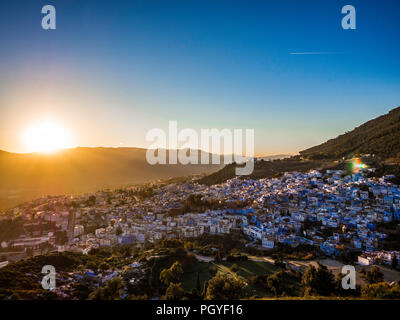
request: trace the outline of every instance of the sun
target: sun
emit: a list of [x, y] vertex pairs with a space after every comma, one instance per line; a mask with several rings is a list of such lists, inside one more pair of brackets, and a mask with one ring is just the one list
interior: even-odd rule
[[51, 153], [57, 151], [61, 149], [69, 148], [71, 144], [71, 138], [69, 132], [61, 125], [55, 122], [40, 122], [30, 126], [23, 131], [22, 138], [24, 144], [27, 152], [40, 152]]

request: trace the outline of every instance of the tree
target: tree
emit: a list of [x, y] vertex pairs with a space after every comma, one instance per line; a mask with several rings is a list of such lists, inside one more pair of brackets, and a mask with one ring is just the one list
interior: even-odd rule
[[177, 261], [168, 269], [163, 269], [160, 274], [160, 278], [161, 282], [168, 286], [171, 282], [176, 283], [180, 282], [182, 281], [183, 273], [183, 269], [181, 264]]
[[185, 297], [186, 297], [190, 300], [197, 300], [201, 299], [200, 293], [196, 288], [192, 288], [190, 292], [186, 294], [185, 293]]
[[132, 249], [130, 245], [121, 245], [119, 248], [119, 252], [121, 256], [126, 257], [131, 257], [132, 252], [131, 248]]
[[10, 295], [10, 300], [23, 300], [20, 295], [16, 292], [13, 292], [11, 296]]
[[214, 276], [216, 275], [218, 271], [218, 267], [215, 265], [211, 265], [209, 268], [209, 272], [210, 276]]
[[342, 296], [360, 296], [360, 291], [361, 287], [358, 285], [357, 284], [355, 289], [344, 289], [343, 286], [342, 281], [343, 279], [346, 275], [340, 272], [335, 277], [336, 294]]
[[222, 254], [220, 250], [217, 250], [215, 254], [214, 261], [218, 263], [222, 261]]
[[57, 231], [55, 234], [55, 243], [59, 245], [63, 245], [67, 243], [68, 241], [68, 237], [66, 231]]
[[377, 266], [373, 266], [370, 270], [367, 270], [364, 268], [360, 269], [361, 277], [367, 284], [372, 284], [382, 282], [384, 281], [384, 276], [383, 274]]
[[96, 196], [92, 195], [88, 198], [88, 199], [86, 203], [88, 206], [92, 206], [95, 205], [96, 201]]
[[240, 269], [239, 268], [237, 264], [233, 264], [230, 268], [231, 271], [236, 272]]
[[396, 269], [398, 264], [398, 261], [396, 255], [394, 254], [391, 264], [392, 269]]
[[102, 262], [99, 267], [100, 270], [105, 271], [109, 269], [109, 266], [106, 262]]
[[199, 272], [197, 272], [197, 276], [196, 285], [197, 292], [200, 292], [201, 288], [200, 283], [200, 276]]
[[207, 281], [205, 281], [203, 285], [203, 289], [201, 295], [204, 299], [205, 298], [207, 293], [208, 285], [209, 282]]
[[104, 287], [100, 287], [98, 288], [89, 295], [88, 299], [91, 300], [116, 300], [120, 299], [124, 288], [123, 280], [119, 277], [115, 277], [112, 279], [107, 281], [105, 286]]
[[387, 299], [400, 298], [400, 289], [398, 284], [392, 285], [388, 283], [384, 282], [378, 282], [380, 283], [369, 284], [365, 286], [362, 287], [362, 295], [363, 297], [372, 298]]
[[281, 270], [267, 277], [267, 284], [269, 288], [274, 294], [276, 296], [278, 296], [282, 294], [283, 290], [283, 286], [285, 275], [285, 273]]
[[244, 286], [243, 282], [225, 274], [218, 274], [210, 280], [208, 286], [205, 299], [208, 300], [234, 300], [241, 299]]
[[56, 292], [48, 290], [46, 290], [41, 294], [39, 299], [50, 300], [56, 300], [58, 298], [58, 294]]
[[167, 300], [181, 300], [184, 294], [184, 290], [181, 286], [181, 283], [175, 283], [171, 282], [168, 287], [166, 291], [165, 298]]
[[284, 262], [281, 254], [280, 253], [276, 259], [275, 258], [274, 265], [282, 269], [286, 269], [286, 265], [285, 262]]
[[189, 241], [185, 241], [184, 244], [184, 248], [189, 251], [190, 251], [194, 249], [194, 245], [193, 242]]
[[123, 231], [121, 226], [117, 226], [116, 231], [115, 232], [117, 236], [121, 236]]
[[86, 264], [86, 268], [92, 270], [92, 271], [96, 271], [98, 269], [98, 265], [93, 261], [88, 261]]
[[327, 268], [327, 267], [319, 263], [318, 264], [318, 268], [316, 268], [312, 265], [308, 266], [302, 277], [302, 283], [304, 290], [305, 295], [318, 295], [325, 296], [329, 295], [334, 292], [335, 288], [335, 281], [334, 276]]

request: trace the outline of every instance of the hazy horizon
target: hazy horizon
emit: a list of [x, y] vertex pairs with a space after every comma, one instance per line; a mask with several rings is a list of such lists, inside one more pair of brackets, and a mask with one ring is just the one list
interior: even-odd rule
[[[45, 154], [49, 156], [68, 150], [72, 150], [81, 148], [83, 149], [85, 148], [92, 149], [138, 149], [147, 150], [147, 148], [131, 146], [97, 146], [73, 146], [75, 147], [70, 147], [57, 150], [53, 152], [34, 151], [32, 152], [13, 152], [6, 150], [0, 149], [0, 151], [7, 152], [7, 153], [24, 155], [35, 154]], [[275, 154], [255, 154], [255, 157], [262, 158], [262, 157], [285, 156], [292, 156], [297, 154], [299, 153], [291, 154], [281, 153], [277, 153]], [[196, 149], [197, 151], [206, 152], [208, 152], [201, 149]], [[179, 148], [177, 149], [174, 150], [179, 150], [189, 149], [187, 148]], [[175, 149], [165, 149], [168, 150], [173, 150]], [[222, 156], [224, 154], [218, 153]], [[190, 148], [192, 150], [196, 150], [191, 148]]]

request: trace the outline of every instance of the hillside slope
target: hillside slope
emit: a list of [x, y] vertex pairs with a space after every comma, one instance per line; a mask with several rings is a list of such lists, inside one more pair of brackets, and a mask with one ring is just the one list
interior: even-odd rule
[[87, 192], [105, 188], [114, 188], [124, 185], [145, 182], [153, 180], [204, 173], [210, 173], [222, 167], [222, 165], [149, 165], [146, 160], [146, 149], [132, 148], [77, 148], [60, 151], [54, 154], [42, 154], [38, 153], [26, 154], [16, 154], [5, 152], [0, 152], [0, 175], [1, 179], [0, 190], [0, 209], [44, 195], [52, 195]]
[[365, 123], [351, 131], [341, 135], [322, 144], [305, 150], [300, 152], [301, 156], [311, 159], [334, 158], [346, 157], [350, 155], [367, 154], [374, 154], [379, 157], [385, 159], [392, 158], [400, 155], [400, 107], [392, 110], [388, 113]]
[[[255, 161], [254, 170], [250, 176], [242, 176], [240, 177], [253, 179], [272, 178], [281, 176], [285, 172], [295, 171], [300, 172], [306, 172], [312, 169], [325, 169], [334, 166], [333, 161], [321, 160], [311, 160], [305, 161], [292, 158], [293, 159], [286, 159], [270, 161]], [[237, 164], [229, 164], [220, 170], [204, 177], [198, 180], [199, 183], [207, 185], [219, 184], [236, 177], [235, 170]]]

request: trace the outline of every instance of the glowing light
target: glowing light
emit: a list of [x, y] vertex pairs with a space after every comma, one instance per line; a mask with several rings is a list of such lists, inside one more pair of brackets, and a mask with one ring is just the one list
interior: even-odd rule
[[68, 132], [60, 125], [56, 123], [52, 122], [42, 122], [33, 125], [23, 131], [22, 139], [26, 147], [26, 152], [44, 152], [49, 153], [57, 151], [61, 149], [69, 148], [71, 145], [71, 138]]
[[359, 158], [355, 158], [352, 163], [352, 170], [354, 173], [358, 173], [361, 170], [367, 168], [367, 165], [363, 163], [362, 162]]

